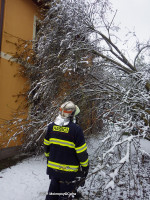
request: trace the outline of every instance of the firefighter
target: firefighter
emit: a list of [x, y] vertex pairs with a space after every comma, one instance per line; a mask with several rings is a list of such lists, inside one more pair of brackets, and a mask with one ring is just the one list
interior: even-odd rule
[[76, 105], [71, 101], [67, 101], [60, 106], [59, 114], [56, 118], [53, 123], [49, 124], [46, 135], [44, 139], [45, 155], [47, 158], [47, 173], [51, 181], [48, 192], [46, 196], [46, 200], [71, 200], [73, 194], [75, 194], [76, 183], [76, 179], [79, 175], [84, 180], [88, 173], [89, 166], [88, 161], [88, 157], [87, 148], [84, 137], [83, 132], [79, 125], [77, 125], [75, 121], [77, 114], [79, 114], [80, 110], [77, 105]]

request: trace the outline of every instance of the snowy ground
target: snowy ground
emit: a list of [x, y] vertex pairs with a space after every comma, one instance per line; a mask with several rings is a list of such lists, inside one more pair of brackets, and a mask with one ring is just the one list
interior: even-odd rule
[[[46, 160], [44, 156], [45, 155], [41, 156], [38, 156], [27, 159], [21, 162], [16, 165], [9, 168], [5, 169], [0, 172], [0, 199], [5, 200], [44, 200], [50, 183], [48, 176], [46, 174]], [[141, 145], [143, 146], [144, 150], [150, 153], [150, 142], [145, 140], [142, 140]], [[92, 145], [93, 141], [89, 143], [89, 147], [88, 149], [91, 157], [94, 150], [98, 145], [98, 140], [94, 141], [94, 148], [92, 148]], [[80, 190], [85, 194], [86, 193], [88, 188]], [[87, 181], [85, 185], [88, 185]], [[95, 198], [98, 199], [100, 198]], [[144, 199], [147, 200], [149, 199]]]
[[0, 172], [0, 199], [5, 200], [44, 200], [50, 183], [48, 176], [46, 174], [46, 159], [42, 156], [37, 156], [39, 157], [35, 157], [27, 159], [13, 167], [5, 169]]

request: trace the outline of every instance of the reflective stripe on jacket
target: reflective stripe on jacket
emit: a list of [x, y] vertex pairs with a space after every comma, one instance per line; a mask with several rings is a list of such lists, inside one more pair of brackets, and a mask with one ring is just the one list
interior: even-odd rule
[[[45, 155], [48, 159], [48, 162], [47, 167], [52, 169], [67, 172], [77, 172], [79, 168], [80, 164], [83, 168], [88, 166], [88, 159], [87, 148], [82, 130], [79, 126], [72, 122], [71, 122], [66, 126], [57, 126], [53, 123], [48, 126], [48, 128], [47, 133], [44, 140], [45, 151]], [[47, 171], [49, 175], [49, 170], [47, 170]]]

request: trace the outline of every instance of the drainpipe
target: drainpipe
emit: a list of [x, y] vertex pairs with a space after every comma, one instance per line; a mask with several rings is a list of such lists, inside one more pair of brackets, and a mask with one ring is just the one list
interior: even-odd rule
[[3, 28], [4, 14], [5, 0], [1, 0], [1, 6], [0, 19], [0, 54], [1, 52], [2, 40]]

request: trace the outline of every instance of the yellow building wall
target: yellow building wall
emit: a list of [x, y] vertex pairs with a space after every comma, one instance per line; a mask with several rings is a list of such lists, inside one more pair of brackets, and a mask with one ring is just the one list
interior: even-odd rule
[[[23, 97], [17, 97], [22, 91], [27, 80], [22, 77], [17, 75], [20, 67], [18, 63], [14, 61], [10, 63], [10, 58], [16, 54], [17, 48], [16, 44], [22, 43], [26, 40], [32, 40], [34, 36], [35, 30], [34, 32], [35, 24], [35, 17], [37, 14], [37, 6], [30, 0], [5, 0], [5, 7], [3, 27], [3, 31], [2, 44], [0, 62], [0, 123], [1, 125], [8, 120], [11, 120], [14, 112], [18, 109], [21, 103], [25, 105], [26, 103]], [[2, 127], [0, 130], [0, 148], [6, 147], [10, 136], [14, 134], [15, 130], [11, 130], [7, 132]], [[18, 137], [17, 141], [11, 141], [8, 146], [9, 147], [21, 145], [21, 139], [22, 138]], [[24, 108], [26, 115], [26, 117], [28, 113], [28, 109]]]

